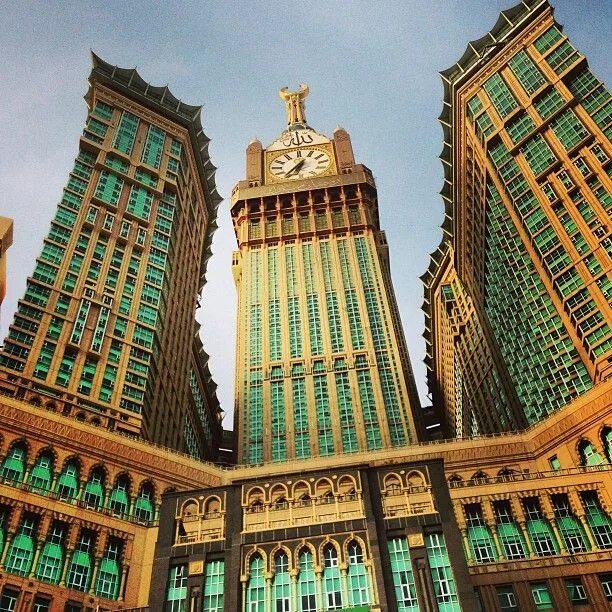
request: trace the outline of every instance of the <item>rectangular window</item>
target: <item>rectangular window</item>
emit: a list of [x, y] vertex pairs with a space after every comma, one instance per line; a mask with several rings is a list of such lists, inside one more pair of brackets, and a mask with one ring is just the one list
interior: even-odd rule
[[566, 150], [570, 149], [579, 142], [588, 136], [588, 132], [582, 123], [571, 108], [562, 113], [552, 124], [551, 127], [554, 133]]
[[118, 204], [124, 180], [109, 171], [101, 170], [99, 179], [94, 196], [114, 206]]
[[545, 139], [541, 134], [537, 134], [520, 149], [531, 169], [536, 176], [549, 167], [557, 160]]
[[502, 611], [514, 612], [518, 612], [518, 608], [515, 595], [513, 589], [511, 585], [504, 585], [496, 587], [497, 598], [499, 605]]
[[484, 83], [484, 88], [500, 117], [505, 117], [519, 105], [510, 90], [499, 74], [495, 74]]
[[131, 190], [127, 206], [127, 211], [141, 219], [147, 221], [149, 218], [153, 196], [150, 192], [143, 188], [133, 185]]
[[534, 103], [535, 108], [542, 119], [545, 120], [558, 110], [565, 104], [565, 100], [557, 89], [554, 88], [539, 97]]
[[529, 114], [523, 113], [514, 119], [508, 124], [506, 129], [514, 144], [517, 143], [528, 135], [535, 129], [535, 125]]
[[113, 111], [113, 107], [99, 100], [96, 101], [93, 113], [98, 116], [105, 120], [110, 121], [112, 117]]
[[526, 52], [523, 50], [518, 53], [509, 61], [509, 65], [516, 77], [527, 94], [532, 94], [546, 82], [540, 71]]
[[139, 118], [125, 110], [122, 114], [115, 136], [113, 147], [118, 150], [129, 155], [132, 150], [139, 122]]
[[579, 59], [580, 55], [574, 47], [566, 40], [546, 56], [546, 61], [553, 70], [558, 74], [562, 73]]
[[588, 600], [587, 596], [586, 591], [582, 583], [580, 578], [571, 578], [565, 580], [565, 583], [569, 600], [574, 605], [584, 605], [588, 604]]
[[142, 160], [147, 165], [159, 168], [164, 146], [166, 136], [165, 132], [156, 126], [150, 124], [148, 131], [144, 149], [143, 151]]

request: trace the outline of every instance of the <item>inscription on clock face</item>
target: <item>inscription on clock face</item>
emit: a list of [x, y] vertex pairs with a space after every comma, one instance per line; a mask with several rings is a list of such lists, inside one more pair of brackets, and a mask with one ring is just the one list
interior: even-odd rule
[[331, 161], [329, 154], [325, 151], [320, 149], [313, 149], [304, 148], [286, 152], [279, 155], [273, 159], [269, 166], [270, 173], [275, 177], [290, 180], [302, 179], [316, 176], [324, 172], [329, 168]]

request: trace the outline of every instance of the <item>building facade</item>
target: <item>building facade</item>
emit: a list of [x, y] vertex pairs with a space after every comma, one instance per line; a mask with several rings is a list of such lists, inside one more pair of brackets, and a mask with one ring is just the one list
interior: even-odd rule
[[135, 71], [111, 66], [92, 54], [93, 64], [87, 96], [88, 116], [75, 162], [42, 249], [0, 355], [0, 382], [3, 392], [53, 403], [61, 412], [103, 427], [186, 451], [196, 457], [212, 458], [220, 437], [219, 409], [194, 319], [198, 295], [203, 287], [219, 198], [200, 120], [200, 108], [180, 102], [167, 89], [150, 86]]
[[428, 378], [435, 405], [446, 413], [446, 435], [457, 437], [518, 429], [535, 423], [610, 376], [612, 342], [610, 213], [612, 204], [610, 175], [611, 94], [590, 70], [586, 58], [575, 49], [554, 20], [551, 6], [545, 0], [529, 0], [503, 13], [495, 27], [484, 37], [471, 43], [458, 63], [442, 73], [445, 97], [441, 120], [444, 130], [443, 162], [446, 177], [442, 193], [446, 206], [443, 238], [424, 277]]
[[235, 424], [237, 462], [254, 464], [406, 445], [417, 440], [420, 408], [391, 282], [386, 238], [379, 226], [376, 186], [369, 168], [355, 162], [349, 134], [338, 127], [331, 139], [310, 128], [304, 116], [304, 98], [308, 91], [305, 85], [299, 92], [280, 91], [288, 112], [287, 129], [266, 149], [256, 140], [247, 147], [246, 178], [233, 189], [231, 211], [239, 250], [235, 253], [233, 267], [238, 293]]

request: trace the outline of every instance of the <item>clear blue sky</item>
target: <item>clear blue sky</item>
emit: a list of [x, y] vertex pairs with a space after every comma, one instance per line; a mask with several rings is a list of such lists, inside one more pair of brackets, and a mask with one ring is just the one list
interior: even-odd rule
[[[176, 96], [191, 104], [204, 104], [203, 125], [212, 142], [210, 148], [221, 196], [228, 197], [235, 182], [244, 176], [244, 148], [255, 135], [266, 145], [284, 128], [284, 107], [277, 94], [279, 87], [308, 83], [307, 117], [312, 127], [329, 135], [338, 123], [350, 132], [357, 160], [372, 168], [378, 184], [381, 223], [389, 239], [394, 283], [419, 390], [425, 399], [420, 276], [428, 266], [428, 255], [439, 243], [443, 207], [439, 194], [443, 175], [439, 159], [442, 135], [437, 119], [441, 109], [442, 87], [438, 72], [458, 61], [468, 42], [485, 34], [495, 24], [499, 12], [516, 4], [511, 0], [451, 0], [262, 2], [256, 1], [94, 2], [83, 0], [59, 2], [14, 2], [3, 5], [0, 28], [4, 56], [1, 63], [0, 146], [0, 183], [2, 187], [1, 214], [15, 219], [15, 243], [8, 255], [9, 289], [1, 314], [0, 333], [4, 336], [39, 251], [73, 160], [86, 112], [82, 98], [87, 89], [91, 48], [108, 62], [125, 67], [137, 66], [144, 79], [156, 85], [168, 84]], [[230, 267], [233, 240], [227, 202], [222, 203], [202, 309], [203, 339], [230, 428], [233, 397], [235, 294]], [[586, 54], [593, 71], [610, 84], [610, 35], [612, 2], [604, 0], [557, 0], [555, 14], [575, 45]]]

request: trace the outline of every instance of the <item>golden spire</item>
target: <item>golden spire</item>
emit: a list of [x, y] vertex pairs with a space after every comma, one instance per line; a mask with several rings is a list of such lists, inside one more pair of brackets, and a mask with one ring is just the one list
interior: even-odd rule
[[285, 102], [287, 114], [287, 125], [300, 124], [307, 125], [305, 115], [305, 110], [304, 100], [309, 92], [309, 87], [305, 84], [300, 84], [300, 90], [296, 92], [289, 92], [286, 86], [279, 90], [279, 95]]

